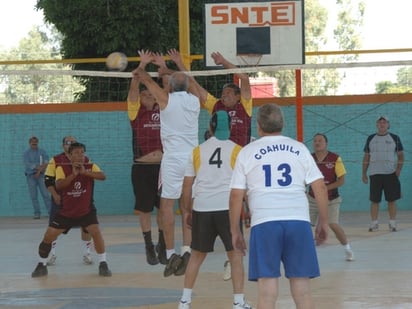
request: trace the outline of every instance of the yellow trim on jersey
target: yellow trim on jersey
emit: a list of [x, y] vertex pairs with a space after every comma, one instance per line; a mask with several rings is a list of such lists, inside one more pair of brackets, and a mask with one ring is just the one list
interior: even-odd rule
[[235, 165], [236, 159], [239, 153], [242, 148], [241, 146], [236, 144], [236, 145], [233, 150], [231, 156], [231, 167], [233, 171]]
[[54, 158], [54, 156], [49, 162], [46, 169], [45, 174], [45, 175], [53, 177], [55, 177], [56, 173], [56, 164]]
[[339, 156], [336, 161], [335, 166], [335, 173], [338, 178], [346, 174], [346, 171], [342, 160], [340, 156]]
[[192, 153], [193, 159], [193, 164], [196, 175], [197, 174], [200, 167], [201, 162], [200, 155], [200, 147], [198, 146], [194, 148]]
[[[59, 165], [56, 169], [56, 181], [61, 179], [65, 179], [66, 177], [65, 173], [64, 172], [62, 167], [60, 166]], [[99, 172], [102, 170], [96, 164], [92, 164], [92, 168], [91, 171], [94, 172]]]
[[127, 99], [127, 104], [128, 116], [130, 121], [134, 121], [136, 118], [138, 114], [139, 110], [141, 106], [140, 100], [140, 96], [137, 101], [138, 102], [132, 102], [128, 100]]
[[[215, 105], [219, 99], [218, 99], [209, 93], [208, 94], [206, 100], [206, 101], [204, 104], [205, 109], [210, 113], [208, 114], [212, 114], [213, 110], [213, 109]], [[241, 96], [241, 97], [240, 101], [245, 110], [249, 117], [252, 117], [253, 105], [253, 99], [251, 98], [248, 100], [247, 100]]]
[[205, 101], [204, 106], [209, 113], [210, 114], [212, 114], [214, 106], [217, 103], [218, 99], [209, 93], [207, 94], [206, 103]]
[[243, 106], [249, 117], [252, 117], [253, 105], [253, 101], [251, 97], [249, 100], [244, 99], [241, 95], [241, 103]]

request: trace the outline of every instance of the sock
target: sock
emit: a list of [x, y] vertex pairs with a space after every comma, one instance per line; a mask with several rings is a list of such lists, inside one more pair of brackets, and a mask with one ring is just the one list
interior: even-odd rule
[[244, 304], [245, 300], [244, 302], [244, 294], [234, 294], [234, 303], [237, 304]]
[[97, 254], [98, 261], [99, 263], [104, 262], [106, 262], [106, 253], [100, 253], [102, 254]]
[[172, 255], [173, 254], [175, 254], [175, 249], [166, 249], [166, 256], [168, 260]]
[[186, 252], [191, 253], [191, 249], [190, 246], [185, 245], [181, 247], [181, 255], [182, 255]]
[[378, 224], [378, 220], [375, 220], [370, 223], [373, 225], [374, 225]]
[[91, 250], [91, 246], [92, 242], [90, 241], [83, 240], [82, 242], [83, 250], [83, 254], [86, 255], [90, 254]]
[[183, 291], [181, 299], [181, 302], [187, 303], [191, 303], [192, 289], [184, 288]]
[[39, 261], [41, 263], [45, 266], [47, 265], [48, 259], [49, 258], [40, 258]]
[[152, 241], [152, 237], [150, 229], [149, 231], [145, 232], [143, 232], [144, 242], [145, 240], [145, 245], [148, 246], [153, 245]]
[[343, 245], [345, 249], [351, 250], [351, 246], [350, 246], [349, 242], [345, 245]]
[[396, 220], [389, 220], [389, 224], [393, 226], [394, 225], [396, 225]]
[[158, 243], [164, 246], [165, 248], [165, 242], [164, 237], [163, 230], [159, 229], [158, 231], [159, 237], [158, 235], [159, 239], [158, 237]]
[[56, 240], [52, 242], [51, 254], [54, 255], [56, 255], [56, 250], [57, 242]]

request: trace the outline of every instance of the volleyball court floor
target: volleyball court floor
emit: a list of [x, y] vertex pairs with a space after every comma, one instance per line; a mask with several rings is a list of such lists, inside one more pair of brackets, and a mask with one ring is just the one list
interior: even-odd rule
[[[105, 240], [109, 266], [114, 276], [107, 278], [98, 276], [97, 264], [87, 265], [82, 264], [80, 233], [79, 229], [74, 229], [59, 238], [57, 246], [57, 265], [48, 267], [49, 275], [43, 278], [31, 278], [31, 274], [37, 263], [37, 249], [47, 224], [47, 218], [36, 220], [29, 218], [0, 218], [0, 308], [21, 309], [75, 309], [79, 308], [94, 309], [116, 309], [147, 308], [156, 309], [177, 308], [183, 286], [183, 276], [163, 278], [163, 265], [149, 266], [145, 260], [144, 244], [136, 216], [100, 216], [100, 223]], [[381, 209], [380, 218], [380, 231], [371, 233], [367, 231], [369, 220], [369, 213], [341, 213], [341, 223], [352, 245], [356, 260], [352, 262], [345, 261], [343, 249], [331, 232], [327, 244], [317, 248], [322, 277], [310, 281], [317, 309], [400, 308], [412, 308], [412, 211], [400, 211], [398, 217], [398, 232], [389, 232], [387, 225], [387, 212]], [[231, 281], [222, 281], [223, 265], [226, 258], [222, 244], [218, 239], [215, 248], [215, 252], [208, 255], [202, 267], [194, 289], [192, 309], [209, 309], [232, 308], [232, 292]], [[290, 294], [288, 280], [282, 277], [277, 308], [284, 309], [295, 308]], [[258, 305], [256, 284], [245, 279], [245, 295], [254, 306]], [[176, 247], [180, 249], [181, 241], [179, 217], [176, 217]], [[157, 229], [153, 228], [154, 241], [157, 241]], [[244, 259], [247, 272], [247, 258]]]

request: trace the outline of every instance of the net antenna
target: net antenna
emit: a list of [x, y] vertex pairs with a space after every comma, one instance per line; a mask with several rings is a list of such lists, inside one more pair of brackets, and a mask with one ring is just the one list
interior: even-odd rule
[[240, 66], [253, 67], [258, 67], [263, 56], [263, 54], [237, 54], [238, 62]]

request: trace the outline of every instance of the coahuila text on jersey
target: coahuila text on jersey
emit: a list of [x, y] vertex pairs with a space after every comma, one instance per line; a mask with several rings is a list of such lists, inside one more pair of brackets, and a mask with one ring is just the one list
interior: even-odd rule
[[258, 152], [254, 155], [255, 159], [259, 160], [265, 155], [273, 152], [284, 151], [293, 153], [298, 156], [300, 153], [300, 151], [299, 150], [295, 150], [292, 146], [285, 144], [278, 144], [276, 145], [268, 145], [264, 148], [260, 148]]

